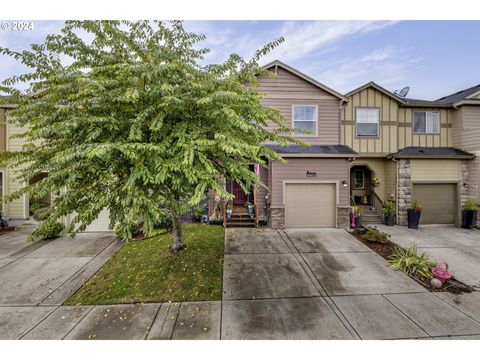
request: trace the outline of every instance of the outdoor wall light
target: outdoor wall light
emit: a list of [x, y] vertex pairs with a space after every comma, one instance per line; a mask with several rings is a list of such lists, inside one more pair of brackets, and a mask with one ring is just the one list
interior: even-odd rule
[[348, 181], [347, 180], [343, 180], [342, 183], [343, 186], [346, 187], [348, 186]]

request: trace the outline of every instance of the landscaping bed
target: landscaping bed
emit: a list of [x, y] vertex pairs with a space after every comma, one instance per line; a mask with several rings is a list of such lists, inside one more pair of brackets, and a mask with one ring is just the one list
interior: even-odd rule
[[172, 236], [171, 232], [167, 233], [163, 230], [158, 230], [160, 235], [140, 241], [133, 241], [124, 245], [103, 267], [74, 294], [65, 303], [70, 305], [87, 304], [105, 304], [180, 301], [204, 301], [221, 300], [222, 292], [223, 261], [224, 253], [224, 227], [204, 224], [184, 224], [183, 229], [184, 242], [186, 249], [176, 253], [171, 252]]
[[6, 233], [11, 232], [16, 230], [16, 227], [12, 226], [7, 226], [9, 227], [0, 227], [0, 235]]
[[[390, 235], [380, 232], [376, 228], [363, 228], [351, 231], [351, 234], [361, 242], [388, 261], [390, 262], [393, 256], [398, 249], [405, 250], [388, 239]], [[431, 285], [431, 278], [422, 275], [418, 273], [414, 274], [406, 274], [411, 278], [428, 290], [434, 292], [448, 292], [454, 294], [460, 294], [466, 292], [473, 292], [472, 288], [460, 282], [453, 277], [449, 280], [440, 288], [436, 288]], [[367, 229], [373, 229], [369, 233]]]

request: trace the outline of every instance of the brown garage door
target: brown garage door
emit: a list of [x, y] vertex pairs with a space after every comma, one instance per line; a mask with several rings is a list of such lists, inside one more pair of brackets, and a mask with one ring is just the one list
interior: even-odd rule
[[287, 227], [336, 227], [336, 197], [335, 184], [309, 183], [295, 183], [293, 184], [286, 184], [285, 193], [285, 222]]
[[456, 184], [415, 184], [413, 187], [413, 198], [418, 199], [421, 203], [423, 208], [420, 223], [423, 224], [451, 224], [455, 222], [456, 204]]

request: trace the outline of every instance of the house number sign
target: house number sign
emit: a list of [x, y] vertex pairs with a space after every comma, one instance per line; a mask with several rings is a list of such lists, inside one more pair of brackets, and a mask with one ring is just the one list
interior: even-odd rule
[[306, 172], [306, 176], [309, 177], [316, 177], [317, 175], [317, 173], [316, 172], [307, 170]]

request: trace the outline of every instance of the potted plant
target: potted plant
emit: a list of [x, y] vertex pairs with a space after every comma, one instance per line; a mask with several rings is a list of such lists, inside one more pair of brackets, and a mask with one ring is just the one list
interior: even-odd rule
[[229, 219], [230, 221], [231, 217], [233, 210], [233, 205], [229, 204], [226, 207], [226, 217], [228, 221]]
[[253, 217], [254, 215], [254, 207], [252, 203], [248, 201], [246, 201], [244, 205], [246, 206], [248, 210], [248, 215], [249, 213], [250, 217]]
[[462, 228], [472, 229], [476, 224], [477, 220], [478, 205], [473, 201], [475, 200], [468, 198], [463, 208], [462, 213], [462, 225], [461, 223]]
[[361, 226], [361, 216], [362, 212], [361, 207], [357, 206], [353, 206], [351, 207], [352, 211], [351, 210], [352, 218], [352, 228], [357, 228]]
[[408, 219], [408, 228], [413, 229], [418, 229], [421, 215], [422, 208], [420, 202], [416, 199], [412, 199], [411, 204], [411, 208], [407, 209]]
[[387, 226], [393, 226], [394, 224], [394, 217], [396, 213], [395, 206], [393, 202], [394, 201], [388, 200], [383, 204], [383, 206], [381, 210], [384, 215], [384, 221]]

